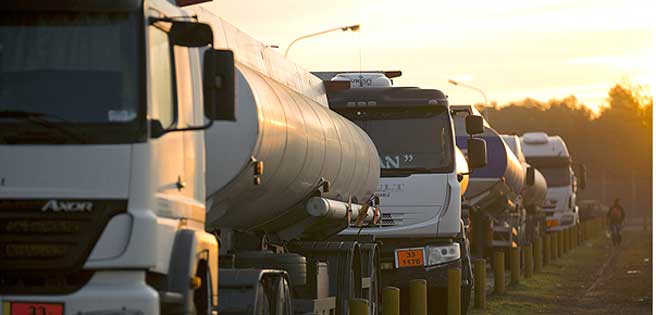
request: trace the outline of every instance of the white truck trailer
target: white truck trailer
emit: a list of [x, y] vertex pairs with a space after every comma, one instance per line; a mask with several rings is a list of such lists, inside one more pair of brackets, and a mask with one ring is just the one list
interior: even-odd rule
[[[329, 110], [322, 81], [201, 7], [180, 7], [195, 1], [135, 0], [56, 1], [36, 0], [0, 2], [0, 201], [0, 315], [199, 314], [280, 314], [333, 312], [347, 315], [346, 300], [361, 296], [368, 278], [361, 274], [363, 266], [373, 262], [375, 247], [360, 248], [358, 242], [325, 242], [324, 238], [347, 227], [351, 212], [363, 213], [362, 221], [372, 220], [378, 211], [370, 204], [379, 176], [378, 155], [372, 142], [359, 127]], [[226, 264], [219, 269], [218, 259]]]
[[[473, 280], [470, 263], [469, 247], [461, 217], [461, 197], [467, 188], [469, 169], [467, 161], [456, 145], [450, 108], [446, 97], [440, 90], [409, 87], [392, 87], [389, 79], [382, 73], [368, 73], [348, 72], [334, 75], [331, 83], [352, 82], [345, 87], [328, 93], [331, 108], [358, 124], [372, 138], [380, 155], [381, 178], [378, 187], [382, 217], [377, 223], [359, 226], [353, 225], [339, 234], [344, 239], [355, 239], [365, 243], [367, 239], [382, 243], [380, 255], [382, 285], [400, 287], [402, 310], [408, 307], [407, 289], [409, 281], [416, 278], [426, 279], [428, 283], [428, 302], [429, 314], [446, 313], [446, 292], [448, 268], [462, 268], [462, 311], [466, 313]], [[483, 149], [477, 153], [472, 153], [469, 158], [473, 168], [483, 166], [485, 159], [484, 143], [477, 139], [470, 139], [470, 144]], [[482, 131], [482, 120], [473, 119], [468, 127], [475, 133]], [[387, 76], [398, 75], [394, 72], [387, 72]]]
[[[532, 132], [521, 135], [521, 146], [527, 161], [541, 172], [546, 179], [548, 188], [546, 199], [543, 206], [546, 216], [547, 231], [558, 231], [572, 226], [579, 221], [578, 207], [576, 202], [577, 180], [566, 144], [560, 136], [550, 136], [543, 132]], [[580, 188], [584, 190], [586, 182], [586, 173], [584, 165], [579, 165], [581, 179]]]

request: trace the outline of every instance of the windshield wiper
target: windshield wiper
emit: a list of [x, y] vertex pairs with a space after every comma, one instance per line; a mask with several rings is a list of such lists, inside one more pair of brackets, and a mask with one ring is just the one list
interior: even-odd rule
[[381, 169], [381, 174], [384, 175], [406, 175], [413, 174], [418, 173], [416, 174], [429, 173], [434, 173], [435, 169], [428, 168], [424, 167], [412, 167], [408, 168], [387, 168]]
[[75, 132], [71, 131], [71, 129], [54, 123], [44, 118], [47, 117], [51, 117], [65, 123], [71, 123], [71, 122], [55, 115], [45, 113], [24, 111], [19, 111], [5, 110], [0, 112], [0, 119], [15, 119], [27, 121], [45, 127], [45, 128], [57, 130], [60, 134], [65, 135], [72, 139], [81, 143], [88, 143], [86, 137]]

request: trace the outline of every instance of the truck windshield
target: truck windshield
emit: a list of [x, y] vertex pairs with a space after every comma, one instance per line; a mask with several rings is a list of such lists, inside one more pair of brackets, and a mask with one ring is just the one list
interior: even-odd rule
[[451, 130], [449, 117], [445, 107], [429, 107], [425, 108], [380, 108], [372, 110], [359, 110], [351, 113], [350, 118], [371, 137], [380, 155], [380, 163], [383, 176], [396, 176], [419, 173], [444, 173], [452, 171], [454, 157]]
[[549, 187], [563, 187], [571, 185], [571, 162], [569, 157], [559, 156], [533, 156], [531, 157], [526, 157], [527, 162], [538, 169], [544, 176]]
[[538, 167], [539, 171], [543, 174], [546, 180], [549, 187], [562, 187], [571, 185], [570, 178], [570, 169], [567, 167]]
[[[64, 124], [73, 132], [84, 133], [88, 142], [97, 143], [130, 142], [139, 128], [141, 89], [139, 75], [142, 71], [139, 66], [139, 35], [136, 16], [120, 13], [63, 13], [47, 12], [13, 13], [0, 15], [0, 113], [31, 113], [54, 124]], [[26, 119], [16, 119], [15, 115], [3, 115], [0, 119], [0, 133], [11, 133], [4, 139], [5, 143], [21, 143], [21, 132], [45, 131], [42, 125], [29, 123]], [[47, 141], [47, 137], [41, 137], [39, 141]]]

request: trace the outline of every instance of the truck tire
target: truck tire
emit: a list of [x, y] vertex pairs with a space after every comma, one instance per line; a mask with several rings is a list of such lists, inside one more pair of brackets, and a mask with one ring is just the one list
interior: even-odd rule
[[279, 254], [268, 251], [250, 251], [246, 252], [238, 253], [235, 258], [235, 262], [236, 268], [280, 269], [286, 271], [289, 276], [291, 287], [305, 285], [307, 281], [307, 272], [306, 257], [292, 253], [285, 253]]

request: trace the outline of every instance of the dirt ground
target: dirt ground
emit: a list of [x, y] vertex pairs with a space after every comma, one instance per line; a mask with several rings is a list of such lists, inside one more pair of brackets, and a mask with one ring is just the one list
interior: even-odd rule
[[539, 274], [530, 279], [523, 279], [519, 285], [510, 287], [506, 294], [498, 296], [488, 296], [488, 304], [485, 310], [470, 310], [470, 314], [607, 314], [620, 315], [652, 314], [652, 231], [643, 231], [640, 224], [626, 226], [623, 232], [623, 244], [619, 247], [612, 247], [609, 240], [604, 236], [584, 243], [549, 265]]

